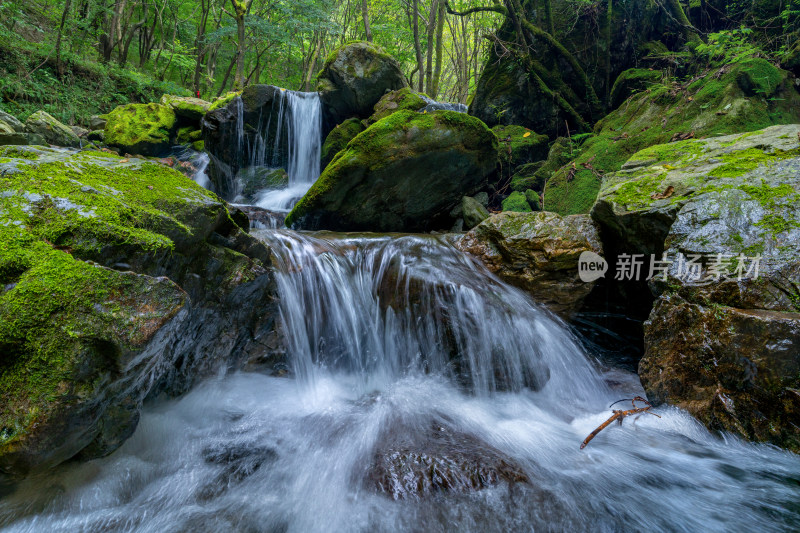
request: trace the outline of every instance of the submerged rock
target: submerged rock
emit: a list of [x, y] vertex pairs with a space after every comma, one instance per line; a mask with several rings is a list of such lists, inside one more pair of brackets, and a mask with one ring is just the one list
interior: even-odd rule
[[461, 198], [480, 189], [494, 169], [497, 156], [497, 140], [493, 133], [479, 120], [457, 112], [445, 111], [424, 114], [407, 111], [400, 111], [378, 122], [357, 136], [335, 158], [287, 218], [287, 226], [303, 229], [390, 231], [421, 231], [451, 227], [453, 222], [449, 212], [461, 202]]
[[81, 142], [79, 136], [71, 129], [47, 113], [40, 110], [28, 117], [25, 123], [25, 129], [29, 133], [41, 136], [50, 144], [63, 147], [81, 147]]
[[106, 115], [106, 124], [104, 132], [104, 140], [108, 145], [118, 148], [125, 153], [139, 154], [150, 156], [162, 156], [169, 150], [172, 138], [176, 131], [177, 124], [176, 115], [170, 107], [153, 103], [149, 104], [131, 104], [119, 106]]
[[798, 390], [800, 386], [800, 361], [797, 350], [800, 339], [800, 235], [800, 125], [774, 126], [758, 132], [655, 146], [635, 154], [622, 170], [607, 177], [592, 215], [625, 252], [653, 254], [667, 262], [649, 284], [657, 300], [645, 326], [645, 355], [640, 364], [640, 377], [650, 399], [682, 406], [712, 429], [719, 429], [800, 451]]
[[539, 302], [561, 316], [568, 317], [578, 309], [595, 284], [581, 281], [578, 275], [578, 259], [583, 252], [602, 253], [598, 229], [588, 216], [576, 215], [565, 217], [549, 212], [526, 213], [505, 212], [491, 216], [473, 229], [456, 244], [458, 248], [475, 256], [491, 271], [508, 283], [527, 291]]
[[243, 364], [247, 358], [265, 351], [257, 339], [274, 329], [273, 279], [267, 270], [270, 259], [268, 248], [245, 233], [246, 219], [230, 211], [219, 199], [172, 168], [135, 158], [123, 159], [104, 152], [72, 152], [47, 148], [17, 147], [0, 149], [0, 347], [0, 484], [75, 457], [88, 459], [112, 453], [134, 431], [143, 399], [160, 391], [179, 394], [200, 377]]
[[363, 42], [355, 42], [343, 46], [334, 51], [327, 59], [320, 72], [317, 89], [320, 93], [328, 123], [332, 126], [352, 117], [366, 118], [373, 113], [373, 108], [386, 92], [407, 87], [407, 82], [398, 62], [379, 47], [371, 43]]
[[368, 476], [369, 481], [377, 491], [393, 499], [419, 498], [440, 493], [459, 493], [476, 491], [502, 483], [529, 483], [528, 475], [511, 457], [473, 436], [436, 423], [426, 434], [420, 435], [418, 428], [409, 428], [405, 432], [394, 431], [389, 435], [384, 435], [375, 452]]

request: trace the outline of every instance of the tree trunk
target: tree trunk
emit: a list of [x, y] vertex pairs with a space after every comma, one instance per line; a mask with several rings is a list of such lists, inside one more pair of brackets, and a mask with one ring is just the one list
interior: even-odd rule
[[413, 0], [412, 11], [414, 44], [415, 46], [416, 59], [418, 72], [418, 91], [422, 92], [424, 89], [424, 78], [423, 61], [419, 33], [418, 13], [419, 5], [419, 0]]
[[431, 4], [431, 8], [426, 29], [427, 30], [426, 41], [426, 92], [429, 96], [432, 90], [434, 37], [436, 30], [436, 19], [438, 8], [438, 0], [432, 0]]
[[364, 23], [365, 31], [365, 40], [368, 42], [372, 42], [373, 39], [372, 36], [369, 19], [369, 11], [368, 0], [362, 0], [362, 6], [361, 4], [362, 11], [362, 15]]
[[63, 66], [61, 59], [61, 48], [62, 36], [65, 24], [68, 17], [71, 5], [71, 0], [66, 0], [58, 32], [56, 46], [56, 64], [59, 78], [63, 78], [64, 75]]
[[430, 98], [437, 99], [441, 77], [442, 65], [443, 41], [443, 35], [444, 21], [446, 14], [444, 2], [440, 0], [438, 7], [438, 15], [436, 33], [436, 49], [434, 77], [429, 94]]

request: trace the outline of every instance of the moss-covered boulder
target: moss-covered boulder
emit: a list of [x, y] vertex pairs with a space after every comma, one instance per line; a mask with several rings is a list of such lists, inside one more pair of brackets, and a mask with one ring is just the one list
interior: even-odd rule
[[640, 364], [640, 376], [650, 399], [682, 406], [712, 429], [719, 429], [800, 451], [800, 430], [797, 425], [800, 414], [800, 361], [796, 347], [800, 344], [800, 203], [800, 125], [770, 127], [765, 130], [704, 140], [690, 140], [651, 147], [636, 154], [619, 172], [607, 176], [592, 215], [604, 228], [604, 233], [628, 253], [651, 253], [664, 260], [649, 286], [658, 299], [645, 326], [645, 355]]
[[105, 141], [108, 145], [116, 147], [124, 152], [152, 156], [162, 155], [168, 151], [177, 127], [176, 115], [170, 107], [153, 103], [148, 104], [131, 104], [119, 106], [106, 115], [107, 119], [105, 130]]
[[464, 228], [468, 230], [473, 228], [482, 222], [490, 216], [490, 214], [484, 205], [475, 197], [467, 196], [462, 197], [461, 212], [464, 223]]
[[199, 125], [201, 119], [208, 111], [212, 104], [197, 97], [184, 97], [166, 94], [161, 97], [160, 103], [171, 108], [177, 116], [185, 119]]
[[[219, 199], [178, 172], [160, 164], [98, 152], [73, 152], [40, 147], [0, 147], [0, 485], [74, 457], [85, 459], [106, 455], [118, 447], [135, 429], [142, 401], [149, 394], [182, 392], [197, 378], [239, 365], [247, 355], [264, 350], [255, 339], [272, 331], [274, 286], [268, 270], [269, 250], [238, 226], [245, 222]], [[250, 297], [267, 304], [254, 312]]]
[[74, 131], [47, 113], [40, 110], [29, 116], [25, 123], [25, 128], [28, 133], [39, 135], [45, 139], [47, 143], [58, 146], [65, 147], [80, 147], [81, 143], [80, 138], [76, 135]]
[[790, 73], [778, 69], [764, 59], [752, 58], [709, 71], [705, 76], [685, 84], [675, 83], [652, 87], [648, 90], [631, 98], [595, 126], [595, 135], [583, 140], [579, 151], [573, 159], [575, 165], [566, 167], [552, 176], [547, 183], [544, 200], [545, 209], [565, 214], [588, 212], [594, 203], [604, 175], [618, 170], [636, 152], [650, 146], [684, 138], [711, 138], [723, 135], [753, 131], [777, 124], [788, 124], [800, 122], [800, 95], [794, 87]]
[[338, 152], [344, 149], [351, 140], [365, 129], [362, 121], [356, 118], [351, 118], [336, 126], [327, 136], [321, 148], [321, 168], [324, 169], [333, 159]]
[[662, 71], [658, 70], [637, 68], [633, 68], [622, 72], [617, 78], [611, 90], [610, 97], [610, 103], [612, 108], [616, 109], [626, 100], [633, 95], [651, 88], [658, 88], [662, 83], [662, 79], [665, 75]]
[[574, 143], [566, 137], [559, 137], [550, 145], [546, 160], [521, 165], [515, 168], [510, 183], [512, 191], [526, 192], [526, 190], [543, 191], [546, 181], [561, 168], [568, 164], [575, 155]]
[[24, 124], [11, 114], [4, 112], [0, 110], [0, 123], [2, 123], [9, 128], [13, 132], [22, 133], [26, 132]]
[[424, 95], [408, 87], [388, 92], [375, 104], [373, 113], [366, 121], [368, 126], [398, 111], [404, 110], [415, 111], [421, 111], [427, 106], [430, 100]]
[[401, 110], [378, 122], [354, 138], [336, 157], [286, 219], [287, 225], [297, 228], [317, 229], [389, 231], [419, 231], [450, 228], [453, 222], [450, 211], [460, 203], [463, 196], [471, 194], [480, 189], [494, 170], [497, 153], [497, 137], [479, 120], [461, 113], [445, 111], [424, 114]]
[[493, 127], [492, 131], [497, 135], [500, 143], [499, 162], [504, 167], [512, 169], [524, 164], [545, 159], [547, 155], [549, 140], [547, 136], [538, 134], [524, 127], [516, 125], [499, 125]]
[[240, 190], [241, 201], [245, 203], [254, 203], [258, 192], [270, 189], [285, 188], [289, 182], [289, 176], [285, 169], [259, 166], [241, 169], [237, 175], [237, 180], [241, 185], [241, 192]]
[[562, 316], [567, 317], [578, 310], [595, 283], [581, 281], [578, 274], [578, 259], [583, 252], [603, 253], [598, 229], [588, 216], [582, 215], [564, 217], [548, 212], [527, 213], [505, 212], [490, 216], [456, 243], [458, 248], [475, 256], [503, 280], [528, 292], [538, 301]]
[[515, 191], [502, 201], [502, 211], [507, 212], [531, 212], [532, 208], [529, 204], [524, 192]]
[[387, 91], [401, 89], [408, 85], [398, 62], [379, 47], [371, 43], [363, 42], [355, 42], [343, 46], [333, 51], [325, 62], [319, 75], [317, 89], [320, 93], [327, 121], [332, 126], [352, 117], [366, 118], [372, 114], [374, 107]]

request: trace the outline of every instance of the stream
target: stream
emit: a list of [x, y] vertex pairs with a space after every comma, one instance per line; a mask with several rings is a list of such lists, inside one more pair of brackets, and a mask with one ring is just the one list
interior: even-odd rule
[[111, 456], [81, 464], [65, 464], [45, 477], [31, 477], [0, 504], [1, 531], [303, 532], [354, 531], [783, 531], [800, 528], [800, 456], [709, 432], [685, 412], [665, 406], [653, 410], [662, 418], [645, 415], [605, 429], [582, 451], [578, 446], [589, 433], [610, 415], [609, 403], [643, 393], [634, 373], [607, 368], [585, 352], [565, 324], [450, 245], [447, 237], [411, 235], [302, 234], [286, 230], [262, 230], [254, 233], [274, 249], [284, 336], [291, 363], [287, 378], [242, 371], [208, 380], [178, 399], [158, 399], [146, 407], [135, 435]]

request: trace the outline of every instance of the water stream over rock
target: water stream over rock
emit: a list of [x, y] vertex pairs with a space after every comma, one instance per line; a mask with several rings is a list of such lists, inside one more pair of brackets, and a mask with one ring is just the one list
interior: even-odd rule
[[242, 372], [207, 381], [179, 399], [152, 401], [133, 437], [111, 456], [83, 464], [66, 464], [44, 478], [30, 478], [0, 504], [0, 527], [5, 531], [289, 531], [294, 532], [355, 531], [779, 531], [800, 527], [800, 458], [789, 452], [711, 434], [687, 414], [675, 408], [658, 408], [661, 419], [648, 416], [607, 429], [584, 450], [578, 448], [585, 436], [609, 415], [609, 402], [642, 393], [636, 375], [604, 369], [584, 353], [565, 325], [516, 289], [507, 286], [438, 236], [302, 234], [284, 230], [256, 232], [275, 252], [284, 337], [290, 363], [289, 378]]

